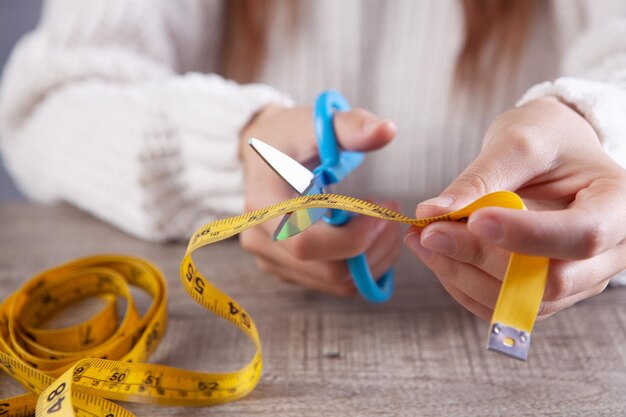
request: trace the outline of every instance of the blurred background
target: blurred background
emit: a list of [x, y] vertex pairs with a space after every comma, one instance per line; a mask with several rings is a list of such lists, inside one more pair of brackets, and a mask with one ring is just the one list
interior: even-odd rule
[[[12, 49], [16, 42], [26, 33], [33, 29], [38, 22], [42, 0], [0, 0], [0, 71], [3, 71]], [[16, 201], [24, 199], [14, 186], [1, 161], [0, 162], [0, 201]]]

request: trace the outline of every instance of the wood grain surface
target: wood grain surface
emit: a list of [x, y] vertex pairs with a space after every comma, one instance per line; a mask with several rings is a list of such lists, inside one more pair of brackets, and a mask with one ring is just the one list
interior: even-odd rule
[[[487, 325], [455, 305], [435, 280], [415, 259], [405, 253], [397, 267], [397, 292], [391, 303], [371, 306], [358, 298], [337, 299], [276, 282], [257, 269], [251, 257], [242, 250], [234, 239], [203, 249], [194, 257], [205, 275], [249, 310], [260, 329], [265, 359], [264, 374], [256, 390], [242, 401], [211, 408], [167, 408], [145, 405], [127, 405], [140, 416], [481, 416], [626, 416], [626, 289], [611, 289], [541, 322], [535, 327], [529, 362], [522, 363], [485, 350]], [[126, 253], [145, 257], [155, 262], [167, 276], [170, 296], [169, 304], [170, 320], [167, 334], [151, 361], [201, 370], [238, 369], [253, 351], [248, 341], [231, 326], [204, 312], [184, 293], [178, 282], [178, 269], [185, 244], [155, 244], [137, 240], [67, 205], [47, 207], [21, 203], [0, 205], [0, 297], [6, 297], [37, 272], [76, 257], [101, 253]], [[4, 374], [0, 374], [0, 396], [18, 393], [21, 389]]]

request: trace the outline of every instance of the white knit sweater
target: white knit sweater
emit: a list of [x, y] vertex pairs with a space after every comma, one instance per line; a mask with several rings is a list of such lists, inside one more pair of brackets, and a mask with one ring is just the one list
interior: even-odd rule
[[418, 202], [439, 193], [479, 152], [483, 133], [494, 115], [512, 106], [533, 85], [547, 81], [530, 90], [524, 100], [552, 93], [575, 105], [595, 127], [610, 155], [626, 168], [626, 2], [557, 0], [544, 4], [530, 34], [515, 84], [501, 79], [489, 107], [474, 98], [449, 101], [452, 70], [462, 38], [462, 15], [457, 0], [418, 1], [334, 0], [300, 1], [300, 24], [289, 36], [278, 18], [272, 27], [269, 52], [258, 85], [238, 85], [213, 74], [220, 35], [221, 1], [181, 0], [48, 0], [39, 27], [18, 44], [6, 68], [0, 93], [0, 132], [4, 161], [21, 189], [36, 201], [67, 201], [135, 235], [151, 240], [186, 239], [195, 226], [219, 216], [243, 210], [241, 166], [237, 159], [238, 133], [254, 112], [266, 103], [311, 103], [319, 91], [332, 87], [343, 92], [353, 105], [366, 108], [396, 121], [399, 138], [386, 149], [367, 156], [365, 165], [339, 190], [353, 195], [398, 198], [408, 203], [407, 212]]

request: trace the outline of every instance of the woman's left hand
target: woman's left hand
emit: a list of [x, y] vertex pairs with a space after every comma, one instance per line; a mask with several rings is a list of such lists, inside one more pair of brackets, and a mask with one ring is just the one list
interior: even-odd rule
[[463, 306], [481, 318], [489, 320], [493, 312], [511, 251], [552, 257], [546, 290], [538, 317], [545, 317], [603, 291], [612, 276], [626, 269], [626, 171], [613, 161], [604, 150], [594, 129], [580, 114], [557, 99], [549, 97], [535, 100], [499, 115], [487, 131], [481, 152], [469, 167], [438, 197], [421, 203], [415, 212], [418, 217], [432, 216], [459, 209], [485, 194], [500, 190], [514, 191], [524, 199], [529, 211], [523, 211], [493, 207], [480, 209], [471, 216], [467, 224], [440, 222], [421, 228], [410, 228], [405, 237], [405, 243], [433, 271], [447, 291]]

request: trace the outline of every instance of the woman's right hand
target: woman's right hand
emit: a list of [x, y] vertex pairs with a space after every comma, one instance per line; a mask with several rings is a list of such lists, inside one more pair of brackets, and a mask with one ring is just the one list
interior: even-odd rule
[[[319, 291], [340, 296], [353, 295], [356, 290], [344, 260], [365, 252], [373, 275], [379, 278], [394, 263], [400, 252], [401, 228], [398, 223], [385, 221], [365, 216], [358, 216], [342, 227], [334, 227], [320, 221], [305, 232], [283, 241], [272, 241], [272, 235], [279, 222], [279, 217], [240, 234], [240, 242], [243, 248], [253, 254], [260, 269], [282, 281], [298, 284]], [[318, 154], [311, 107], [288, 108], [276, 106], [269, 106], [256, 115], [242, 131], [241, 154], [244, 170], [246, 211], [257, 209], [296, 196], [295, 191], [265, 164], [247, 144], [249, 137], [256, 137], [311, 168], [318, 164]], [[394, 138], [396, 129], [394, 123], [379, 118], [364, 110], [357, 109], [336, 114], [334, 119], [336, 133], [341, 147], [355, 151], [371, 151], [385, 146]], [[393, 200], [378, 203], [394, 210], [399, 210], [398, 203]]]

